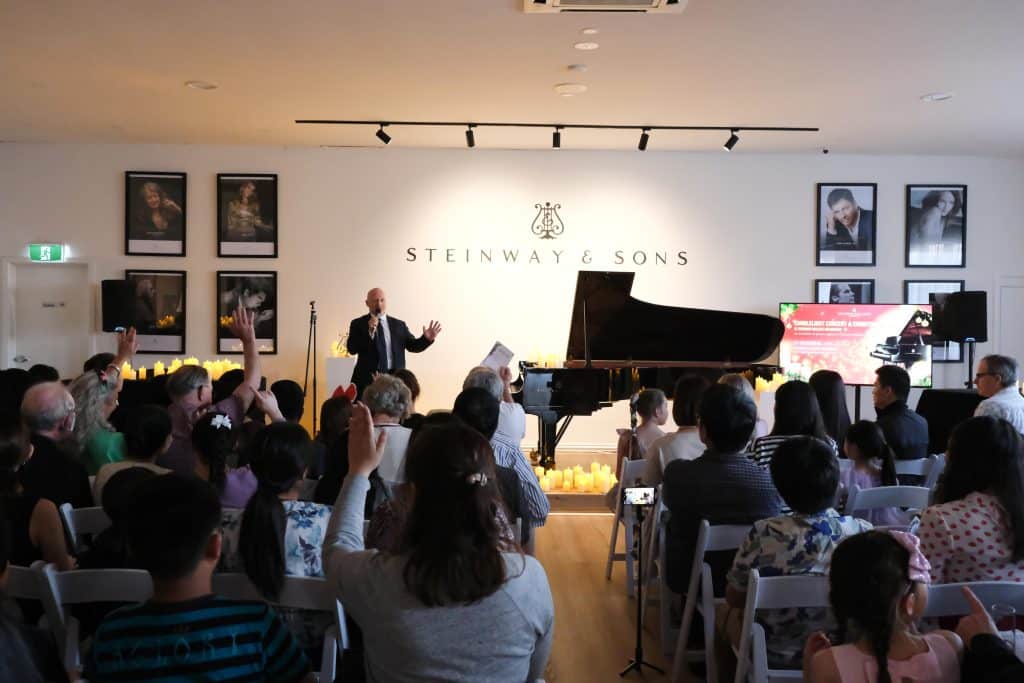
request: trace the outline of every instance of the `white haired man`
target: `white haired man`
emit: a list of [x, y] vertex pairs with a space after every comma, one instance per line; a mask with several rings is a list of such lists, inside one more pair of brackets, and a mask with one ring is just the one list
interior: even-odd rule
[[1016, 360], [1008, 356], [993, 354], [984, 357], [979, 361], [974, 380], [979, 394], [985, 398], [975, 409], [975, 416], [991, 416], [1003, 419], [1010, 423], [1019, 433], [1024, 434], [1024, 400], [1018, 387], [1019, 375], [1019, 366]]

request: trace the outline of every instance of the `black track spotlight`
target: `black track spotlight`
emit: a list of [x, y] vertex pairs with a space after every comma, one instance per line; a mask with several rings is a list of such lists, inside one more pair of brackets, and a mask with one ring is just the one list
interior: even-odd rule
[[473, 131], [474, 125], [469, 123], [465, 134], [467, 147], [471, 148], [475, 147], [475, 136]]
[[736, 129], [732, 129], [731, 134], [728, 140], [723, 144], [723, 149], [727, 151], [732, 151], [732, 150], [738, 142], [739, 140]]
[[561, 128], [556, 127], [553, 133], [552, 138], [552, 148], [557, 149], [561, 147]]
[[376, 137], [380, 140], [386, 145], [390, 143], [392, 137], [384, 131], [385, 124], [381, 123], [379, 129], [376, 133]]
[[640, 137], [638, 145], [638, 150], [645, 151], [648, 145], [649, 139], [649, 129], [644, 128]]

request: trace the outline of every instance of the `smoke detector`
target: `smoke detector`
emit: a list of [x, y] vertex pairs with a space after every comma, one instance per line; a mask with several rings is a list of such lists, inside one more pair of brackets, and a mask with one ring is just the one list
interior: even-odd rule
[[524, 11], [528, 13], [598, 12], [630, 12], [653, 13], [682, 13], [689, 0], [523, 0]]

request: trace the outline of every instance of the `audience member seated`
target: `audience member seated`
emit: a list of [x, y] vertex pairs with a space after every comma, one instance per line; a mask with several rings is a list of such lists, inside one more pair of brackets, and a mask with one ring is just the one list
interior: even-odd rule
[[216, 403], [212, 402], [213, 385], [208, 372], [200, 366], [185, 365], [168, 377], [166, 389], [172, 402], [168, 410], [172, 420], [172, 443], [168, 451], [158, 460], [158, 464], [181, 474], [192, 474], [196, 464], [191, 438], [193, 424], [206, 412], [226, 413], [233, 424], [241, 425], [244, 416], [252, 404], [261, 379], [261, 367], [259, 354], [256, 346], [252, 312], [240, 307], [234, 312], [230, 329], [242, 342], [244, 358], [244, 380], [228, 397]]
[[362, 400], [369, 409], [373, 417], [375, 433], [388, 432], [388, 437], [377, 475], [388, 485], [405, 481], [405, 461], [411, 430], [400, 425], [401, 419], [405, 416], [411, 400], [411, 395], [408, 388], [402, 381], [391, 375], [381, 374], [363, 391]]
[[[757, 405], [757, 397], [752, 384], [745, 376], [739, 373], [727, 373], [718, 378], [717, 383], [726, 384], [735, 388], [741, 391], [746, 395]], [[752, 439], [768, 435], [769, 429], [765, 420], [758, 416]]]
[[840, 448], [840, 457], [846, 457], [843, 448], [847, 431], [851, 424], [851, 420], [848, 408], [845, 384], [840, 373], [830, 370], [818, 370], [811, 375], [808, 382], [816, 395], [826, 431]]
[[238, 439], [238, 430], [234, 428], [230, 417], [223, 413], [207, 413], [195, 423], [192, 433], [192, 444], [197, 457], [194, 473], [199, 478], [210, 483], [218, 493], [222, 507], [239, 509], [244, 508], [257, 489], [257, 480], [249, 466], [230, 468], [227, 463], [236, 450]]
[[4, 370], [0, 370], [0, 420], [20, 420], [20, 408], [25, 393], [31, 385], [31, 380], [26, 370], [19, 368], [11, 368]]
[[[892, 450], [888, 445], [880, 428], [871, 421], [861, 420], [851, 426], [846, 433], [845, 451], [852, 464], [840, 474], [840, 506], [845, 506], [849, 494], [855, 486], [861, 489], [869, 489], [881, 486], [896, 486], [898, 482]], [[864, 519], [876, 526], [904, 526], [908, 524], [907, 515], [896, 508], [880, 508], [871, 510], [856, 510], [851, 513], [855, 516]]]
[[639, 422], [636, 428], [635, 437], [631, 428], [619, 429], [616, 453], [616, 473], [622, 472], [622, 462], [627, 459], [635, 460], [646, 459], [648, 451], [653, 443], [665, 436], [665, 432], [660, 428], [668, 421], [669, 411], [667, 399], [663, 391], [659, 389], [645, 389], [636, 396], [635, 407]]
[[32, 384], [36, 384], [46, 382], [59, 382], [61, 378], [57, 369], [51, 366], [44, 364], [35, 364], [29, 368], [28, 373]]
[[[751, 461], [742, 451], [753, 432], [757, 416], [756, 406], [748, 396], [731, 386], [715, 384], [706, 390], [700, 404], [699, 434], [708, 449], [693, 461], [677, 460], [666, 466], [661, 498], [671, 514], [666, 535], [666, 579], [673, 592], [685, 594], [700, 522], [704, 518], [712, 524], [750, 524], [779, 514], [781, 502], [768, 472]], [[724, 593], [724, 578], [733, 556], [731, 550], [708, 554], [718, 596]]]
[[972, 611], [958, 622], [956, 633], [961, 639], [965, 649], [965, 654], [961, 669], [961, 681], [983, 683], [1016, 683], [1024, 679], [1024, 664], [1009, 645], [1001, 636], [994, 621], [985, 606], [966, 585], [962, 590]]
[[[244, 571], [266, 599], [275, 600], [280, 593], [285, 576], [323, 577], [321, 550], [331, 510], [329, 506], [298, 500], [299, 488], [303, 478], [307, 453], [312, 443], [305, 429], [296, 423], [280, 422], [269, 425], [256, 434], [250, 447], [250, 463], [259, 485], [243, 510], [224, 510], [221, 517], [223, 542], [220, 571]], [[281, 616], [306, 651], [316, 651], [322, 644], [324, 633], [333, 621], [332, 612], [328, 611], [307, 613], [301, 610], [281, 609]]]
[[21, 482], [27, 494], [49, 500], [58, 506], [68, 502], [75, 508], [92, 506], [93, 502], [86, 469], [77, 459], [74, 446], [73, 431], [75, 419], [74, 400], [66, 388], [59, 381], [33, 385], [25, 394], [21, 408], [22, 421], [31, 432], [31, 442], [34, 447], [34, 454], [20, 469]]
[[313, 479], [319, 479], [325, 472], [328, 457], [335, 457], [343, 440], [348, 437], [345, 433], [348, 428], [348, 422], [351, 415], [352, 400], [345, 396], [339, 396], [328, 399], [322, 404], [319, 423], [320, 431], [314, 440], [306, 477]]
[[932, 563], [932, 574], [936, 583], [983, 581], [1024, 581], [1024, 470], [1021, 438], [1012, 425], [1004, 420], [985, 416], [970, 418], [956, 427], [950, 436], [946, 467], [932, 505], [924, 511], [918, 531], [923, 551]]
[[116, 472], [105, 485], [102, 507], [111, 521], [111, 526], [96, 535], [90, 547], [81, 557], [78, 564], [79, 568], [89, 569], [110, 568], [137, 568], [137, 563], [131, 556], [128, 546], [127, 528], [131, 520], [130, 516], [136, 497], [137, 489], [142, 483], [161, 475], [151, 469], [143, 467], [130, 467]]
[[[63, 668], [52, 633], [14, 621], [5, 612], [0, 612], [0, 680], [21, 683], [65, 683], [68, 679], [67, 673]], [[10, 520], [4, 517], [4, 511], [0, 509], [0, 603], [4, 600], [9, 574], [8, 567], [14, 563], [11, 544]]]
[[1024, 398], [1021, 394], [1018, 384], [1019, 380], [1019, 366], [1016, 360], [1008, 356], [996, 355], [987, 355], [979, 361], [975, 378], [978, 393], [985, 398], [975, 409], [974, 416], [990, 416], [1007, 420], [1019, 433], [1024, 434]]
[[143, 405], [128, 410], [125, 430], [126, 458], [120, 462], [110, 463], [101, 467], [94, 480], [92, 487], [93, 499], [96, 505], [103, 505], [103, 493], [105, 486], [115, 474], [126, 469], [141, 468], [157, 474], [165, 474], [171, 471], [156, 464], [156, 460], [169, 448], [171, 441], [171, 421], [167, 411], [164, 407], [156, 405]]
[[656, 486], [661, 484], [665, 467], [671, 462], [677, 460], [692, 460], [700, 456], [705, 449], [698, 430], [698, 411], [704, 392], [711, 385], [705, 378], [691, 375], [682, 377], [675, 383], [672, 408], [672, 416], [678, 430], [657, 439], [647, 448], [645, 456], [646, 464], [643, 483], [647, 486]]
[[421, 387], [417, 378], [410, 370], [403, 368], [394, 371], [392, 374], [399, 379], [409, 388], [411, 397], [410, 403], [407, 411], [407, 415], [402, 421], [402, 425], [412, 430], [416, 430], [421, 425], [425, 416], [417, 412], [415, 405], [421, 391]]
[[927, 421], [907, 406], [910, 388], [910, 377], [906, 370], [896, 365], [883, 365], [877, 369], [872, 395], [877, 417], [876, 421], [898, 460], [924, 459], [928, 454], [928, 428]]
[[271, 384], [270, 390], [275, 396], [281, 414], [285, 421], [297, 423], [301, 421], [304, 411], [305, 394], [301, 386], [295, 381], [288, 379], [282, 379]]
[[69, 555], [63, 527], [57, 508], [53, 502], [24, 491], [18, 477], [18, 472], [33, 456], [33, 447], [26, 429], [20, 422], [7, 422], [0, 425], [0, 508], [10, 532], [5, 559], [18, 566], [27, 566], [40, 559], [53, 563], [62, 570], [74, 567], [74, 559]]
[[495, 435], [496, 439], [512, 444], [519, 445], [525, 436], [525, 413], [523, 407], [514, 401], [511, 391], [512, 372], [507, 366], [496, 372], [487, 366], [479, 366], [472, 369], [467, 376], [463, 384], [463, 390], [475, 387], [481, 387], [486, 389], [494, 396], [501, 401], [498, 427]]
[[[872, 528], [871, 523], [838, 513], [834, 507], [839, 478], [839, 464], [834, 452], [822, 441], [814, 437], [793, 437], [775, 449], [770, 466], [772, 482], [792, 513], [756, 521], [736, 554], [727, 578], [726, 604], [719, 608], [716, 618], [718, 633], [734, 646], [738, 646], [751, 570], [756, 569], [764, 576], [827, 574], [832, 553], [841, 540]], [[769, 667], [799, 668], [805, 639], [810, 630], [824, 627], [828, 616], [826, 610], [814, 608], [761, 611], [757, 620], [765, 629]], [[720, 649], [724, 672], [736, 665], [728, 647]]]
[[104, 370], [114, 362], [115, 354], [108, 352], [100, 352], [87, 359], [83, 365], [83, 373], [93, 371], [100, 371]]
[[499, 494], [494, 479], [494, 462], [484, 436], [461, 424], [423, 428], [411, 445], [407, 460], [407, 476], [416, 492], [399, 553], [363, 550], [363, 501], [369, 488], [369, 474], [379, 466], [388, 432], [375, 445], [370, 412], [359, 404], [354, 408], [349, 447], [350, 468], [330, 520], [323, 558], [329, 580], [337, 587], [339, 598], [363, 629], [368, 680], [445, 680], [532, 681], [542, 677], [552, 645], [554, 613], [550, 589], [542, 565], [502, 540], [495, 514]]
[[816, 395], [809, 384], [798, 380], [783, 383], [776, 392], [774, 410], [774, 423], [771, 433], [767, 436], [756, 439], [752, 445], [750, 455], [751, 459], [762, 467], [768, 469], [775, 449], [782, 443], [791, 438], [801, 436], [815, 437], [828, 444], [833, 453], [838, 453], [837, 444], [826, 431]]
[[839, 628], [839, 645], [832, 646], [827, 635], [819, 631], [808, 638], [804, 655], [804, 680], [810, 683], [839, 683], [843, 681], [927, 681], [937, 683], [959, 683], [963, 644], [954, 632], [939, 630], [921, 636], [916, 626], [928, 604], [929, 562], [919, 549], [917, 537], [901, 532], [870, 531], [841, 542], [834, 552], [830, 573], [830, 600]]

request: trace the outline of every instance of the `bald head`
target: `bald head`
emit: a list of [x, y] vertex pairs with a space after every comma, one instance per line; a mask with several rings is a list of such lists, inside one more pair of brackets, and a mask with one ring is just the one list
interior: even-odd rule
[[68, 435], [73, 430], [75, 403], [69, 391], [60, 382], [46, 382], [32, 386], [26, 393], [21, 403], [21, 417], [31, 432], [59, 438]]
[[366, 304], [371, 314], [377, 314], [384, 313], [386, 309], [386, 303], [385, 294], [383, 290], [379, 288], [372, 288], [367, 294]]

